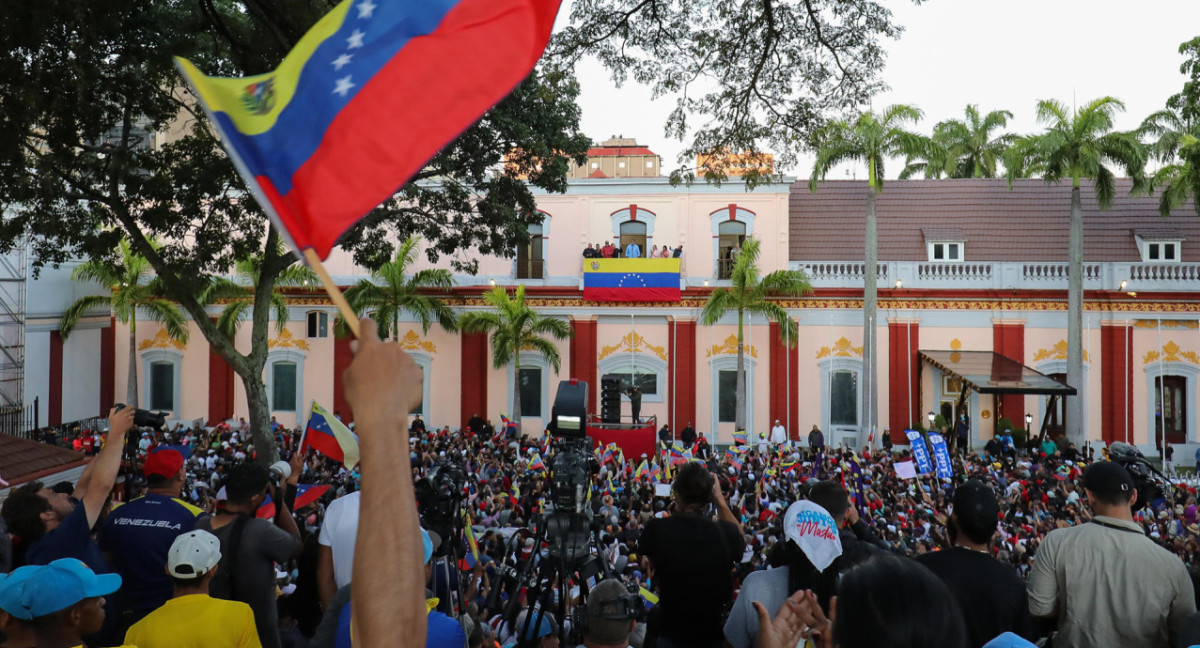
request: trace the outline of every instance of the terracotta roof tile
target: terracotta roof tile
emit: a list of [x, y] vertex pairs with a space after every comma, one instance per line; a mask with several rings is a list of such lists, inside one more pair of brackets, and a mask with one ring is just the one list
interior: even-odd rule
[[37, 475], [68, 468], [84, 461], [84, 456], [71, 450], [0, 433], [0, 476], [14, 486], [24, 482]]
[[657, 155], [649, 149], [645, 147], [599, 147], [589, 149], [587, 153], [588, 157], [625, 156], [652, 156]]
[[[878, 244], [880, 261], [927, 261], [926, 233], [938, 230], [958, 230], [966, 244], [966, 261], [995, 261], [1068, 262], [1068, 224], [1070, 209], [1070, 184], [1048, 185], [1040, 179], [1016, 180], [1011, 190], [1004, 179], [888, 181], [877, 199]], [[797, 261], [862, 259], [864, 218], [867, 199], [867, 181], [827, 181], [819, 183], [816, 194], [809, 191], [806, 180], [792, 184], [790, 199], [790, 259]], [[1086, 261], [1133, 262], [1141, 261], [1132, 230], [1169, 228], [1179, 234], [1178, 238], [1200, 240], [1200, 218], [1195, 217], [1190, 203], [1177, 210], [1166, 226], [1158, 211], [1158, 196], [1130, 196], [1131, 180], [1120, 179], [1116, 197], [1110, 210], [1100, 210], [1090, 184], [1085, 182], [1082, 193], [1085, 226], [1084, 257]], [[1200, 244], [1183, 244], [1183, 262], [1200, 262]]]
[[606, 178], [608, 177], [601, 169], [596, 169], [587, 177], [592, 178]]

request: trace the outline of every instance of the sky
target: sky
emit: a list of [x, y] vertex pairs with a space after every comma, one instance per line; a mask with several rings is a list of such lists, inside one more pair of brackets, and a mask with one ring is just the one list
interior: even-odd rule
[[[895, 103], [914, 104], [926, 113], [917, 130], [929, 134], [936, 123], [949, 118], [962, 118], [965, 105], [975, 102], [982, 112], [1004, 108], [1014, 113], [1008, 131], [1019, 133], [1038, 132], [1035, 111], [1037, 100], [1055, 98], [1069, 105], [1108, 95], [1125, 101], [1127, 110], [1117, 118], [1117, 129], [1134, 129], [1145, 116], [1164, 107], [1166, 98], [1182, 89], [1179, 44], [1200, 34], [1200, 0], [1149, 0], [1142, 2], [1092, 0], [928, 0], [918, 7], [907, 0], [882, 0], [905, 30], [899, 40], [884, 42], [888, 63], [881, 76], [890, 88], [872, 101], [876, 108]], [[650, 89], [630, 81], [618, 89], [600, 63], [587, 59], [576, 70], [581, 86], [582, 130], [598, 143], [614, 135], [633, 137], [663, 157], [663, 169], [674, 169], [683, 144], [664, 135], [665, 118], [675, 103], [669, 97], [652, 101]], [[779, 169], [791, 176], [808, 177], [813, 157], [804, 155], [795, 169]], [[862, 176], [862, 170], [846, 167], [833, 170], [827, 177], [837, 179]], [[895, 178], [901, 165], [892, 163], [886, 176]], [[559, 19], [562, 24], [569, 7], [565, 3]]]

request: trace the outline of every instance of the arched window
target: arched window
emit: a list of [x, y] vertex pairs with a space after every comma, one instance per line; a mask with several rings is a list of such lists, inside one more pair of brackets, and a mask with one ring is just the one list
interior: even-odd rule
[[640, 256], [645, 257], [647, 253], [647, 234], [648, 230], [646, 222], [641, 221], [626, 221], [620, 224], [620, 245], [623, 256], [627, 247], [630, 243], [636, 244], [640, 250]]
[[740, 249], [745, 240], [747, 232], [746, 224], [738, 221], [723, 221], [718, 224], [718, 279], [730, 279], [736, 254]]
[[173, 349], [152, 349], [141, 354], [145, 400], [150, 410], [179, 414], [181, 406], [181, 370], [183, 354]]
[[543, 225], [537, 224], [528, 226], [529, 242], [519, 245], [517, 252], [517, 279], [544, 279], [545, 253], [545, 241]]

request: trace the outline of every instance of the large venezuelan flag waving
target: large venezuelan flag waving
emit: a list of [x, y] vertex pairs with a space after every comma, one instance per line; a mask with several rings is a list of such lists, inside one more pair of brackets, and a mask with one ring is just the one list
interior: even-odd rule
[[325, 259], [341, 234], [400, 187], [434, 155], [525, 79], [548, 43], [560, 0], [344, 0], [312, 27], [274, 72], [240, 79], [206, 77], [184, 58], [175, 60], [201, 100], [243, 178], [296, 250], [311, 248]]
[[632, 259], [589, 259], [584, 261], [584, 286], [583, 299], [592, 301], [623, 302], [681, 301], [680, 279], [681, 263], [679, 258], [657, 259]]

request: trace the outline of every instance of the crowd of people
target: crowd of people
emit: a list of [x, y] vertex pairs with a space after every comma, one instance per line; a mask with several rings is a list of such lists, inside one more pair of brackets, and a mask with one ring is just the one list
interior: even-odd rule
[[[1184, 482], [1149, 491], [1125, 467], [1058, 442], [1025, 451], [1001, 440], [955, 455], [953, 479], [907, 475], [908, 446], [834, 448], [816, 430], [793, 442], [780, 425], [729, 450], [712, 446], [701, 436], [685, 444], [667, 430], [656, 456], [627, 457], [617, 446], [597, 447], [581, 507], [593, 530], [581, 540], [596, 559], [583, 566], [561, 555], [563, 532], [543, 531], [556, 512], [552, 471], [563, 446], [545, 433], [523, 434], [513, 425], [497, 430], [477, 415], [458, 429], [425, 427], [392, 392], [413, 367], [385, 352], [365, 369], [359, 352], [347, 376], [364, 465], [354, 467], [298, 446], [301, 430], [279, 427], [273, 437], [286, 464], [264, 467], [243, 424], [138, 431], [129, 408], [113, 413], [100, 447], [76, 485], [29, 483], [13, 490], [0, 511], [13, 549], [0, 589], [0, 648], [134, 645], [149, 648], [195, 646], [556, 646], [567, 635], [587, 647], [792, 646], [805, 639], [818, 646], [1024, 646], [1052, 634], [1054, 646], [1188, 646], [1200, 640], [1195, 590], [1200, 572], [1200, 537], [1195, 488]], [[138, 435], [135, 465], [121, 467], [126, 435]], [[114, 501], [122, 472], [133, 470], [127, 494]]]
[[631, 240], [623, 247], [619, 244], [613, 245], [611, 241], [606, 241], [602, 247], [599, 243], [585, 246], [582, 253], [583, 258], [587, 259], [594, 258], [681, 258], [683, 254], [683, 245], [681, 244], [674, 248], [664, 245], [660, 246], [655, 243], [649, 250], [643, 250], [641, 245]]

